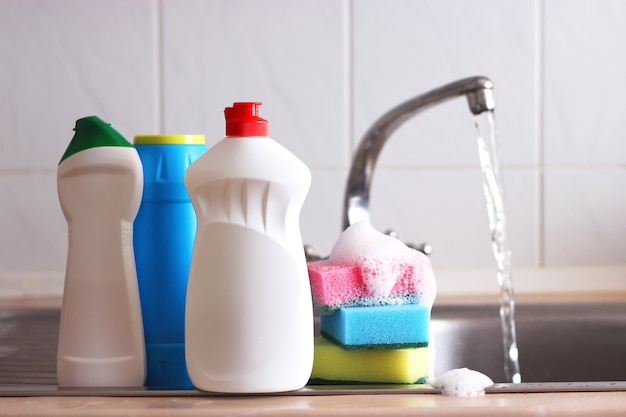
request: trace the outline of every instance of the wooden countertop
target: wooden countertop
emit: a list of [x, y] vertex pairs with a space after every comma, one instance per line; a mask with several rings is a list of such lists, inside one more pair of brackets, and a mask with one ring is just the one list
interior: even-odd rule
[[595, 416], [624, 416], [626, 412], [626, 392], [590, 392], [576, 393], [488, 394], [482, 397], [470, 398], [449, 397], [435, 394], [303, 396], [212, 397], [46, 397], [0, 398], [0, 414], [15, 416], [134, 416], [138, 417], [179, 416], [299, 416], [303, 415], [328, 416], [404, 416], [411, 415], [434, 416]]

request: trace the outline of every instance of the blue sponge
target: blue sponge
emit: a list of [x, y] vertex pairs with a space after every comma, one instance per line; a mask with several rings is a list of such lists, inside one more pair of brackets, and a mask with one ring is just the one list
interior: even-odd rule
[[419, 304], [406, 304], [402, 305], [394, 305], [359, 307], [346, 307], [338, 309], [330, 314], [322, 314], [320, 318], [320, 327], [322, 335], [347, 350], [368, 349], [392, 349], [424, 347], [428, 346], [430, 315], [430, 307]]

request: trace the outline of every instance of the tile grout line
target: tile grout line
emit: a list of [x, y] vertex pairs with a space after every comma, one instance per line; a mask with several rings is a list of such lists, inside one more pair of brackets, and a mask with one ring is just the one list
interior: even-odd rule
[[353, 0], [345, 0], [344, 3], [344, 59], [345, 95], [344, 99], [345, 113], [345, 128], [344, 133], [345, 137], [344, 146], [345, 153], [347, 160], [346, 162], [348, 167], [351, 163], [353, 149], [355, 140], [353, 136], [354, 134], [354, 33], [353, 29], [354, 13]]
[[155, 82], [155, 103], [156, 129], [158, 133], [164, 133], [164, 102], [163, 98], [164, 82], [163, 74], [164, 70], [163, 43], [163, 0], [157, 0], [155, 8], [156, 10], [156, 15], [154, 21], [154, 50], [155, 56], [154, 60]]
[[538, 234], [537, 255], [538, 267], [545, 267], [545, 195], [544, 146], [544, 78], [545, 74], [544, 61], [544, 32], [545, 19], [544, 0], [536, 0], [536, 11], [535, 16], [536, 20], [535, 57], [536, 61], [535, 65], [536, 85], [535, 95], [536, 105], [536, 148], [537, 170], [536, 178], [537, 184], [537, 197], [538, 199], [536, 209]]

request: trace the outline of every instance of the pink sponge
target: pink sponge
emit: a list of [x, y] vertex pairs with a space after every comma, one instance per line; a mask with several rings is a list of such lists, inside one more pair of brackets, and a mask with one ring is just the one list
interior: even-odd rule
[[420, 289], [416, 288], [420, 281], [420, 274], [416, 274], [413, 265], [405, 264], [396, 264], [394, 268], [398, 278], [388, 295], [380, 297], [370, 291], [363, 281], [362, 267], [355, 263], [334, 263], [328, 260], [322, 260], [308, 263], [308, 269], [313, 300], [316, 305], [323, 309], [330, 310], [348, 306], [357, 306], [389, 304], [415, 303], [419, 301]]
[[408, 247], [399, 240], [378, 232], [365, 220], [347, 228], [339, 237], [332, 250], [328, 260], [308, 263], [308, 267], [313, 300], [317, 307], [328, 310], [351, 306], [369, 306], [395, 304], [421, 304], [428, 307], [432, 306], [436, 293], [436, 283], [429, 258], [422, 253]]
[[355, 264], [335, 264], [327, 260], [308, 262], [308, 270], [313, 300], [316, 305], [323, 308], [336, 308], [347, 303], [352, 300], [356, 300], [365, 296], [365, 290], [362, 284], [362, 280], [359, 266]]

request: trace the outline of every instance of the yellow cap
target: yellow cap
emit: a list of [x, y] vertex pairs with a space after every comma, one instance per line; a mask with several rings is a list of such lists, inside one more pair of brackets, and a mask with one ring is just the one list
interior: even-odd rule
[[142, 134], [134, 136], [134, 145], [153, 144], [185, 144], [189, 145], [198, 144], [206, 144], [204, 135], [198, 134]]

